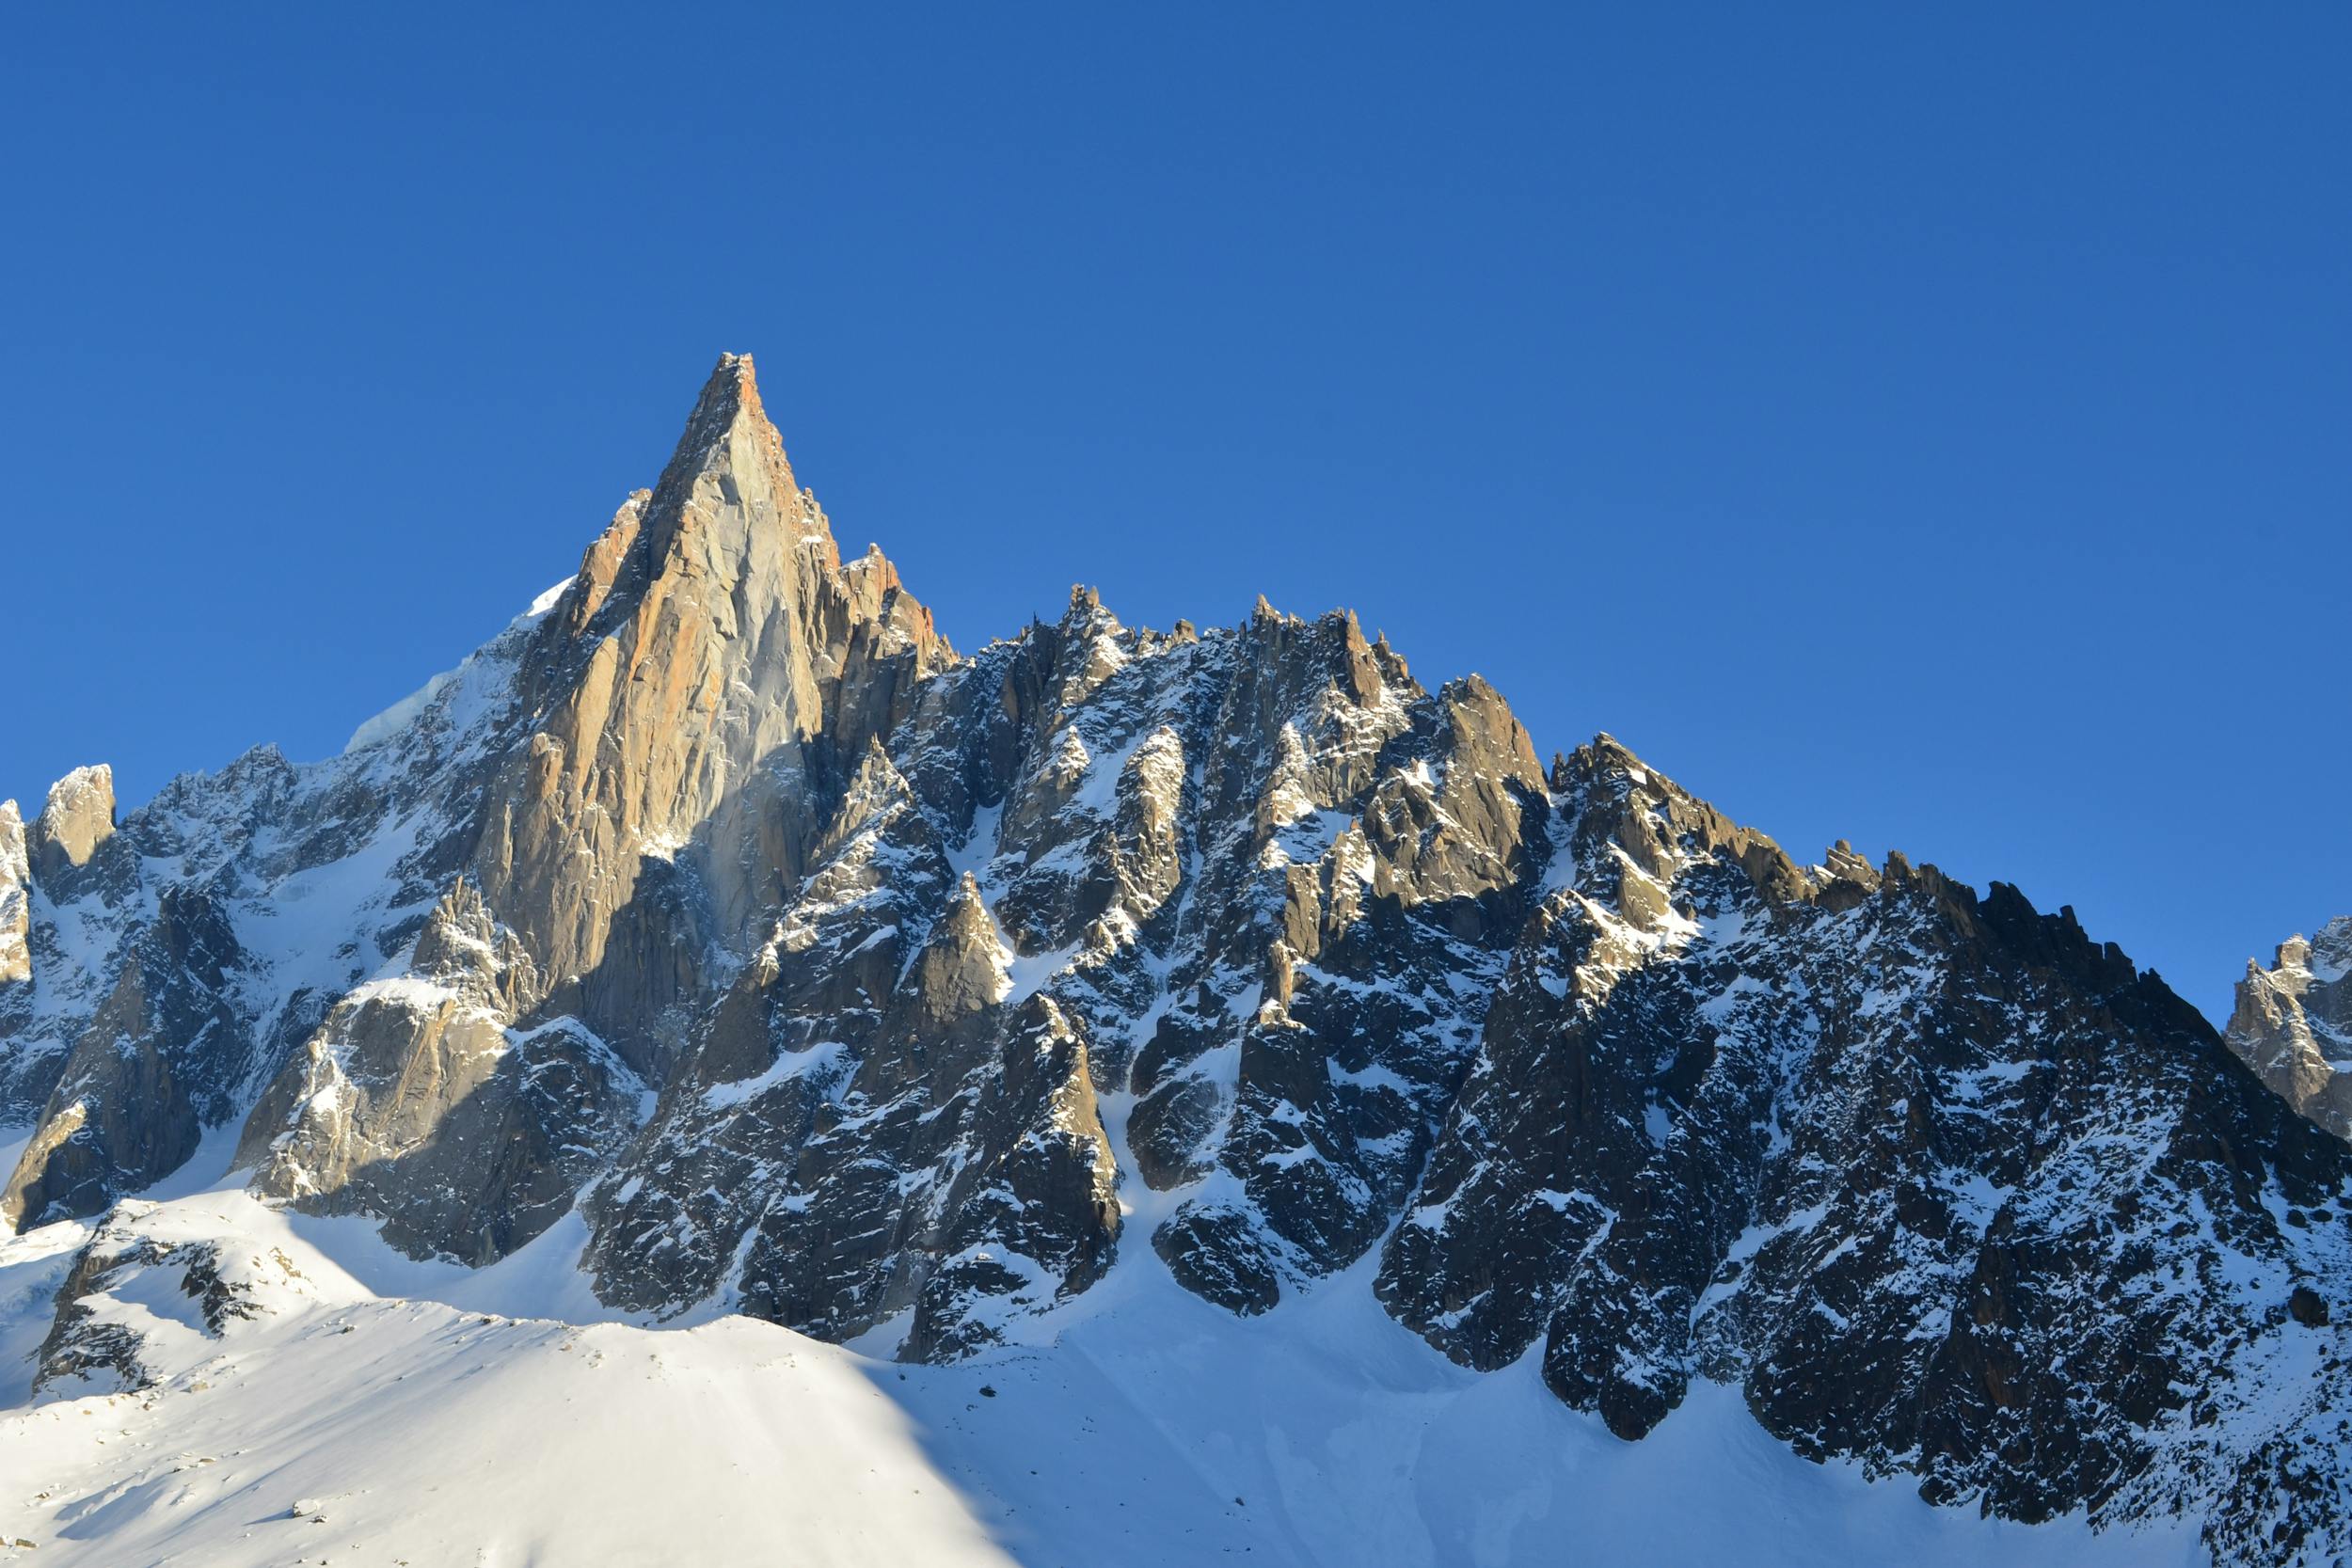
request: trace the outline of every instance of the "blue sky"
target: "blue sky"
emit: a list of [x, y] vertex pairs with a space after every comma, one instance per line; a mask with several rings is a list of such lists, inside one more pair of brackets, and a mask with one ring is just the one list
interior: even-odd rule
[[1507, 693], [1547, 753], [1602, 730], [1806, 858], [1838, 835], [2063, 904], [2216, 1012], [2246, 957], [2352, 905], [2352, 9], [2086, 7], [1306, 8], [694, 11], [26, 7], [9, 17], [0, 166], [0, 445], [10, 670], [0, 705], [0, 792], [32, 800], [72, 765], [111, 760], [129, 801], [264, 739], [318, 757], [565, 574], [628, 489], [652, 481], [715, 355], [749, 350], [789, 451], [851, 551], [879, 540], [963, 647], [1057, 611], [1081, 579], [1132, 624], [1239, 620], [1259, 592], [1299, 613], [1352, 605], [1431, 681], [1477, 669]]

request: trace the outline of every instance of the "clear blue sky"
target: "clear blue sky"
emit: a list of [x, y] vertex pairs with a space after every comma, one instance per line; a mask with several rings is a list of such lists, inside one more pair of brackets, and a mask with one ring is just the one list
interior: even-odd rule
[[8, 668], [0, 698], [0, 792], [35, 800], [69, 766], [110, 759], [130, 800], [263, 739], [315, 758], [562, 578], [628, 489], [652, 481], [714, 356], [750, 350], [789, 451], [851, 550], [880, 540], [961, 646], [1009, 632], [1086, 579], [1131, 624], [1238, 620], [1259, 592], [1299, 613], [1351, 604], [1435, 681], [1474, 668], [1507, 692], [1547, 752], [1603, 730], [1807, 858], [1836, 835], [2061, 903], [2216, 1011], [2246, 957], [2352, 905], [2352, 10], [2336, 6], [1063, 8], [616, 11], [589, 4], [513, 21], [491, 8], [14, 8], [0, 103], [0, 420]]

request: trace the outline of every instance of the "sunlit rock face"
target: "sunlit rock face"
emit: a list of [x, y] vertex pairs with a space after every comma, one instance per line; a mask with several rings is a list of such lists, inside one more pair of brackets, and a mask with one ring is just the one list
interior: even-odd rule
[[950, 662], [950, 652], [879, 552], [845, 566], [814, 496], [799, 488], [757, 395], [748, 357], [727, 356], [704, 390], [673, 459], [652, 492], [630, 499], [585, 558], [579, 578], [543, 621], [521, 667], [517, 699], [535, 718], [527, 738], [501, 757], [489, 782], [473, 857], [485, 896], [534, 957], [550, 1007], [581, 1015], [642, 1071], [664, 1067], [711, 969], [740, 958], [756, 923], [807, 873], [809, 851], [829, 819], [823, 805], [867, 742], [904, 717], [917, 681]]
[[2249, 959], [2226, 1035], [2227, 1042], [2269, 1086], [2301, 1113], [2341, 1137], [2352, 1139], [2352, 915], [2333, 918], [2310, 940], [2298, 934], [2280, 945], [2269, 970]]
[[[30, 906], [31, 874], [24, 823], [15, 800], [0, 801], [0, 988], [22, 987], [33, 976], [29, 944], [31, 919]], [[0, 989], [0, 998], [12, 994], [8, 990]]]
[[[748, 358], [719, 363], [658, 482], [627, 499], [570, 577], [458, 667], [358, 730], [343, 756], [298, 768], [266, 748], [119, 814], [103, 768], [63, 780], [33, 822], [0, 805], [0, 1112], [34, 1132], [0, 1198], [14, 1226], [98, 1213], [215, 1146], [273, 1202], [372, 1218], [403, 1252], [486, 1264], [555, 1228], [605, 1304], [655, 1319], [730, 1309], [927, 1360], [1038, 1336], [1115, 1266], [1152, 1269], [1244, 1319], [1318, 1290], [1371, 1290], [1394, 1320], [1469, 1369], [1532, 1361], [1557, 1398], [1639, 1441], [1707, 1382], [1737, 1386], [1758, 1421], [1800, 1452], [1915, 1476], [1930, 1498], [2021, 1518], [2196, 1516], [2220, 1559], [2320, 1561], [2347, 1550], [2341, 1323], [2352, 1305], [2352, 1149], [2332, 1134], [2352, 926], [2341, 921], [2248, 977], [2229, 1042], [2121, 953], [1999, 883], [1982, 896], [1926, 865], [1836, 847], [1807, 865], [1676, 785], [1606, 734], [1547, 765], [1502, 695], [1474, 674], [1430, 688], [1344, 612], [1300, 620], [1263, 603], [1233, 627], [1129, 628], [1084, 588], [1058, 619], [958, 656], [878, 550], [846, 562], [766, 416]], [[77, 1329], [59, 1343], [90, 1364], [136, 1354]], [[82, 1273], [99, 1282], [142, 1261], [117, 1245]]]
[[103, 764], [80, 768], [54, 784], [29, 836], [32, 862], [45, 884], [64, 891], [80, 880], [76, 874], [88, 867], [115, 829], [115, 800], [111, 769]]

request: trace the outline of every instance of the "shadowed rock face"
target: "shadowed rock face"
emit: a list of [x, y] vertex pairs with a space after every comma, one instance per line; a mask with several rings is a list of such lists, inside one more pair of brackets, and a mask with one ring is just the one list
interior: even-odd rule
[[67, 1052], [33, 1138], [0, 1194], [0, 1218], [16, 1227], [99, 1212], [118, 1191], [144, 1186], [174, 1171], [195, 1151], [204, 1124], [230, 1117], [254, 1065], [253, 1041], [230, 994], [245, 959], [220, 901], [197, 888], [174, 884], [160, 891], [154, 914], [135, 935], [106, 996]]
[[[408, 1253], [492, 1260], [578, 1210], [593, 1287], [608, 1304], [661, 1317], [713, 1302], [836, 1339], [882, 1330], [903, 1355], [944, 1359], [1023, 1335], [1128, 1252], [1230, 1311], [1256, 1314], [1361, 1261], [1393, 1316], [1469, 1368], [1534, 1356], [1556, 1395], [1638, 1440], [1704, 1379], [1740, 1385], [1760, 1422], [1803, 1452], [1915, 1474], [1928, 1497], [2031, 1519], [2085, 1507], [2098, 1523], [2191, 1511], [2221, 1558], [2321, 1561], [2348, 1550], [2342, 1329], [2352, 1275], [2352, 1150], [2295, 1115], [2151, 974], [1998, 883], [1983, 897], [1927, 867], [1836, 847], [1808, 866], [1687, 794], [1606, 735], [1545, 767], [1502, 696], [1474, 675], [1431, 690], [1349, 614], [1136, 631], [1079, 589], [1059, 620], [958, 657], [877, 551], [846, 563], [763, 411], [748, 359], [724, 358], [656, 485], [628, 498], [564, 585], [328, 762], [297, 768], [265, 749], [118, 818], [103, 769], [70, 777], [33, 826], [0, 806], [0, 1111], [39, 1127], [0, 1201], [12, 1224], [101, 1212], [226, 1129], [257, 1190], [316, 1212], [368, 1213]], [[2342, 922], [2249, 977], [2230, 1045], [2323, 1120], [2351, 928]], [[56, 1343], [60, 1369], [135, 1356], [75, 1330]], [[182, 1267], [199, 1289], [202, 1260], [95, 1252], [88, 1268]]]
[[2291, 1106], [2341, 1138], [2352, 1139], [2352, 915], [2332, 919], [2310, 941], [2298, 935], [2279, 946], [2274, 966], [2266, 971], [2251, 960], [2237, 989], [2235, 1007], [2225, 1037], [2230, 1046]]
[[[2285, 1315], [2296, 1281], [2346, 1277], [2344, 1151], [2249, 1082], [2194, 1011], [2061, 914], [2043, 917], [2003, 884], [1983, 897], [1906, 860], [1804, 874], [1613, 746], [1600, 745], [1559, 769], [1564, 887], [1531, 920], [1487, 1014], [1483, 1043], [1411, 1207], [1386, 1242], [1377, 1289], [1393, 1312], [1459, 1361], [1490, 1370], [1540, 1346], [1544, 1378], [1561, 1397], [1637, 1439], [1671, 1415], [1694, 1377], [1741, 1383], [1758, 1420], [1804, 1452], [1918, 1473], [1927, 1496], [2035, 1520], [2087, 1504], [2102, 1519], [2163, 1510], [2183, 1466], [2260, 1486], [2282, 1442], [2304, 1457], [2328, 1452], [2341, 1378], [2296, 1388], [2296, 1414], [2272, 1427], [2269, 1381], [2312, 1348]], [[2280, 1505], [2307, 1536], [2329, 1538], [2337, 1481]]]

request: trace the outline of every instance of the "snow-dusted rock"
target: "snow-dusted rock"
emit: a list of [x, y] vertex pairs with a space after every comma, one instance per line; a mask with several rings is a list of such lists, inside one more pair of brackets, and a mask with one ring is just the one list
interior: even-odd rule
[[436, 907], [417, 936], [406, 974], [360, 985], [342, 999], [271, 1084], [244, 1128], [239, 1158], [254, 1165], [254, 1190], [320, 1212], [380, 1214], [385, 1240], [416, 1256], [445, 1255], [488, 1262], [532, 1239], [570, 1208], [574, 1195], [635, 1130], [644, 1085], [604, 1043], [573, 1018], [516, 1028], [516, 1017], [536, 990], [532, 961], [511, 931], [493, 921], [478, 891], [461, 880]]
[[[1804, 1452], [1916, 1472], [1928, 1496], [2034, 1520], [2086, 1507], [2096, 1521], [2170, 1512], [2185, 1475], [2205, 1488], [2216, 1539], [2332, 1541], [2344, 1497], [2332, 1428], [2342, 1407], [2332, 1336], [2289, 1311], [2297, 1291], [2341, 1291], [2352, 1258], [2342, 1152], [2239, 1074], [2200, 1017], [2117, 953], [1998, 883], [1985, 898], [1899, 856], [1850, 893], [1713, 830], [1703, 809], [1627, 755], [1602, 750], [1565, 768], [1563, 815], [1610, 832], [1563, 847], [1592, 872], [1549, 907], [1499, 992], [1481, 1053], [1412, 1210], [1389, 1241], [1380, 1291], [1406, 1319], [1469, 1365], [1498, 1368], [1540, 1341], [1547, 1382], [1630, 1438], [1653, 1431], [1698, 1379], [1742, 1384], [1756, 1417]], [[2280, 1405], [2280, 1368], [2316, 1362], [2327, 1375]], [[2267, 1482], [2287, 1454], [2295, 1487]]]
[[2296, 935], [2278, 947], [2274, 966], [2267, 971], [2249, 958], [2226, 1035], [2229, 1045], [2289, 1104], [2340, 1137], [2352, 1139], [2352, 915], [2331, 919], [2312, 940]]
[[62, 887], [73, 881], [73, 874], [89, 865], [101, 847], [115, 830], [115, 800], [111, 768], [102, 764], [77, 768], [54, 784], [29, 837], [33, 862], [44, 882]]
[[0, 989], [29, 981], [32, 974], [29, 942], [31, 926], [31, 876], [25, 827], [15, 800], [0, 800]]
[[196, 1150], [203, 1126], [232, 1115], [254, 1064], [254, 1041], [232, 994], [247, 965], [222, 901], [198, 886], [176, 882], [157, 892], [153, 913], [128, 940], [123, 960], [103, 1002], [68, 1048], [36, 1132], [0, 1193], [0, 1218], [19, 1227], [101, 1211], [117, 1196], [167, 1176]]

